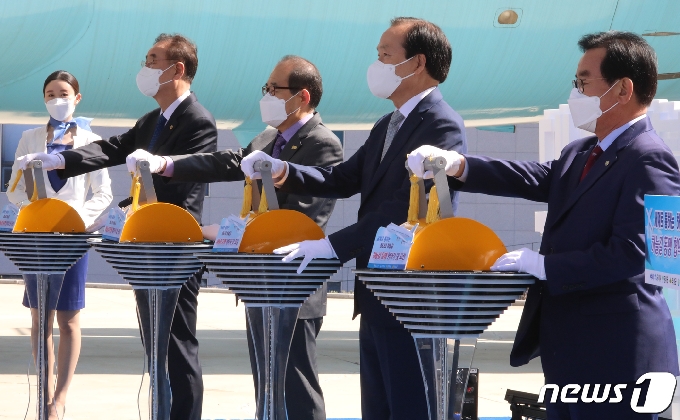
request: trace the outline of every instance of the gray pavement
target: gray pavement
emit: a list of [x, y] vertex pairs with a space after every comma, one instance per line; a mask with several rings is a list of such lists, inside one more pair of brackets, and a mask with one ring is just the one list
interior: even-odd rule
[[[135, 312], [135, 304], [131, 290], [92, 288], [86, 288], [86, 307], [81, 314], [83, 337], [82, 353], [69, 394], [66, 415], [67, 419], [132, 420], [139, 418], [137, 398], [144, 361]], [[200, 293], [198, 331], [205, 386], [203, 413], [204, 419], [252, 419], [255, 411], [254, 395], [246, 343], [244, 310], [242, 303], [236, 308], [234, 296], [226, 293]], [[351, 320], [353, 304], [351, 299], [331, 298], [318, 343], [320, 380], [325, 394], [328, 419], [360, 419], [358, 319]], [[480, 338], [472, 366], [480, 368], [480, 418], [509, 418], [511, 414], [503, 396], [508, 388], [537, 394], [544, 383], [539, 360], [521, 368], [511, 368], [507, 362], [522, 308], [514, 305]], [[23, 419], [29, 404], [29, 387], [26, 371], [30, 361], [30, 314], [21, 304], [23, 286], [16, 284], [0, 284], [0, 408], [0, 419]], [[28, 419], [34, 419], [35, 376], [30, 377], [30, 403]], [[146, 391], [148, 383], [144, 381], [140, 400], [141, 418], [146, 419]]]

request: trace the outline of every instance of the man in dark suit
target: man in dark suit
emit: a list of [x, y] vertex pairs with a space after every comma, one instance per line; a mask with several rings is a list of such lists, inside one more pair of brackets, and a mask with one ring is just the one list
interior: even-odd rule
[[[258, 176], [253, 169], [254, 162], [261, 160], [271, 160], [274, 175], [279, 177], [277, 184], [282, 191], [319, 197], [345, 198], [361, 192], [361, 203], [356, 223], [317, 241], [306, 241], [283, 248], [285, 252], [293, 251], [284, 260], [303, 255], [307, 258], [330, 258], [336, 255], [343, 263], [355, 258], [357, 267], [366, 267], [377, 229], [390, 223], [401, 224], [407, 220], [410, 185], [408, 173], [404, 166], [406, 153], [423, 144], [432, 144], [445, 149], [466, 150], [462, 119], [444, 100], [437, 86], [446, 79], [451, 61], [451, 46], [440, 28], [427, 21], [411, 18], [396, 18], [382, 36], [378, 45], [378, 59], [368, 70], [369, 89], [377, 96], [391, 99], [396, 109], [378, 120], [365, 143], [349, 160], [334, 167], [307, 167], [274, 159], [257, 151], [243, 159], [242, 168], [248, 176]], [[360, 368], [363, 420], [427, 419], [429, 415], [419, 361], [412, 337], [362, 283], [355, 282], [355, 316], [361, 312], [360, 337]]]
[[[216, 150], [217, 132], [213, 116], [197, 100], [190, 88], [198, 66], [196, 46], [188, 39], [180, 35], [161, 34], [146, 55], [145, 65], [137, 76], [137, 85], [142, 93], [155, 99], [159, 106], [139, 119], [133, 128], [121, 135], [94, 142], [89, 145], [57, 155], [36, 154], [19, 158], [23, 162], [40, 159], [46, 169], [59, 169], [59, 176], [69, 177], [124, 163], [128, 155], [140, 147], [153, 153], [174, 154], [190, 154], [202, 152], [212, 152]], [[203, 389], [202, 373], [198, 355], [198, 342], [196, 337], [197, 297], [202, 273], [197, 273], [181, 289], [173, 320], [168, 353], [168, 367], [172, 392], [171, 420], [201, 420]], [[154, 183], [158, 201], [175, 204], [189, 211], [200, 224], [206, 185], [197, 182], [168, 184], [158, 175], [153, 175]]]
[[450, 187], [465, 191], [523, 198], [548, 203], [548, 214], [539, 253], [524, 248], [505, 254], [492, 266], [494, 270], [528, 272], [539, 279], [530, 289], [510, 358], [511, 365], [519, 366], [540, 355], [547, 384], [626, 384], [622, 403], [548, 403], [548, 419], [652, 419], [654, 414], [636, 414], [630, 407], [634, 384], [646, 372], [668, 372], [678, 376], [678, 357], [670, 312], [659, 287], [644, 282], [645, 236], [644, 195], [679, 195], [680, 179], [676, 159], [652, 127], [646, 111], [656, 92], [657, 80], [656, 54], [640, 36], [630, 33], [612, 31], [584, 36], [578, 43], [584, 53], [579, 63], [569, 104], [574, 124], [596, 135], [567, 144], [558, 159], [548, 163], [503, 161], [484, 157], [466, 156], [424, 148], [414, 151], [408, 159], [413, 171], [422, 173], [422, 159], [431, 155], [446, 157]]
[[[319, 114], [315, 112], [323, 93], [322, 80], [317, 68], [306, 59], [296, 56], [285, 56], [279, 61], [262, 90], [264, 102], [274, 100], [279, 103], [280, 116], [263, 109], [262, 119], [277, 129], [262, 131], [245, 149], [177, 156], [154, 156], [143, 150], [137, 151], [128, 157], [128, 165], [135, 167], [137, 160], [148, 160], [153, 169], [172, 181], [197, 182], [244, 181], [244, 175], [240, 168], [241, 159], [257, 149], [285, 161], [306, 165], [331, 166], [342, 162], [343, 154], [340, 141], [322, 122]], [[327, 290], [325, 285], [301, 306], [292, 342], [286, 373], [285, 393], [289, 418], [299, 420], [326, 420], [323, 395], [319, 382], [316, 359], [316, 338], [320, 330], [326, 311]], [[310, 217], [324, 230], [335, 204], [335, 199], [317, 198], [293, 194], [277, 190], [277, 198], [280, 208], [300, 211]], [[256, 389], [258, 377], [251, 338], [248, 334], [248, 341]], [[217, 225], [205, 227], [206, 237], [215, 240]]]

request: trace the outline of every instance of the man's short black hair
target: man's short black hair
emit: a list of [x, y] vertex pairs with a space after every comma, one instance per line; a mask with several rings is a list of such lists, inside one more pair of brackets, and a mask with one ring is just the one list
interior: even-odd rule
[[446, 36], [440, 27], [426, 20], [410, 17], [398, 17], [391, 20], [391, 26], [406, 24], [410, 25], [403, 46], [406, 51], [406, 58], [411, 58], [417, 54], [421, 54], [425, 55], [426, 61], [426, 69], [429, 75], [436, 80], [442, 83], [446, 80], [450, 67], [452, 59], [452, 50], [449, 42]]
[[289, 75], [288, 86], [292, 88], [291, 91], [294, 94], [305, 88], [310, 93], [310, 100], [309, 104], [312, 109], [316, 109], [320, 102], [323, 93], [322, 78], [316, 66], [308, 60], [296, 55], [285, 55], [278, 63], [290, 62], [293, 66]]
[[171, 34], [161, 33], [155, 40], [155, 44], [162, 43], [168, 43], [166, 54], [168, 59], [183, 63], [185, 67], [185, 72], [183, 78], [190, 83], [192, 82], [196, 74], [198, 66], [197, 47], [190, 39], [180, 34]]
[[616, 81], [625, 77], [633, 81], [634, 93], [639, 103], [645, 106], [650, 105], [656, 93], [658, 72], [657, 65], [657, 59], [654, 49], [640, 36], [630, 32], [612, 31], [584, 35], [579, 41], [578, 45], [584, 53], [589, 50], [597, 48], [606, 48], [606, 53], [600, 67], [601, 73], [610, 86]]

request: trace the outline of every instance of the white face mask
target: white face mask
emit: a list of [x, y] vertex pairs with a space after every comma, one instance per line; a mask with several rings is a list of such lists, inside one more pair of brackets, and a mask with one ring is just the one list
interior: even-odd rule
[[74, 113], [76, 105], [75, 104], [75, 98], [55, 98], [45, 103], [47, 109], [51, 117], [59, 121], [64, 121], [70, 116]]
[[572, 89], [568, 103], [574, 126], [589, 132], [595, 133], [597, 119], [602, 115], [618, 105], [618, 102], [604, 112], [600, 108], [600, 99], [608, 93], [619, 81], [617, 80], [602, 96], [588, 96], [579, 92], [577, 88]]
[[288, 117], [290, 115], [300, 109], [299, 107], [290, 113], [286, 113], [285, 104], [300, 93], [299, 91], [298, 93], [292, 96], [288, 100], [284, 100], [271, 95], [268, 93], [263, 96], [259, 103], [261, 112], [262, 121], [267, 124], [275, 128], [281, 125]]
[[416, 73], [412, 73], [402, 78], [395, 73], [396, 67], [411, 60], [415, 56], [397, 64], [384, 64], [379, 59], [370, 65], [367, 71], [367, 80], [368, 86], [372, 94], [380, 98], [386, 99], [390, 97], [404, 79], [410, 77]]
[[173, 80], [172, 79], [162, 83], [159, 82], [160, 76], [169, 69], [175, 66], [174, 64], [164, 70], [150, 68], [145, 66], [141, 68], [136, 77], [137, 86], [141, 93], [147, 96], [152, 97], [156, 95], [161, 85], [169, 83]]

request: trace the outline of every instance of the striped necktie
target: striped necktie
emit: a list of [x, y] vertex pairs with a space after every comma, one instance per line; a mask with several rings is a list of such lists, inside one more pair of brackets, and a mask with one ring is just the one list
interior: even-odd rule
[[405, 118], [400, 112], [399, 110], [395, 110], [391, 116], [387, 131], [383, 149], [380, 161], [382, 161], [390, 146], [399, 128], [401, 123]]

